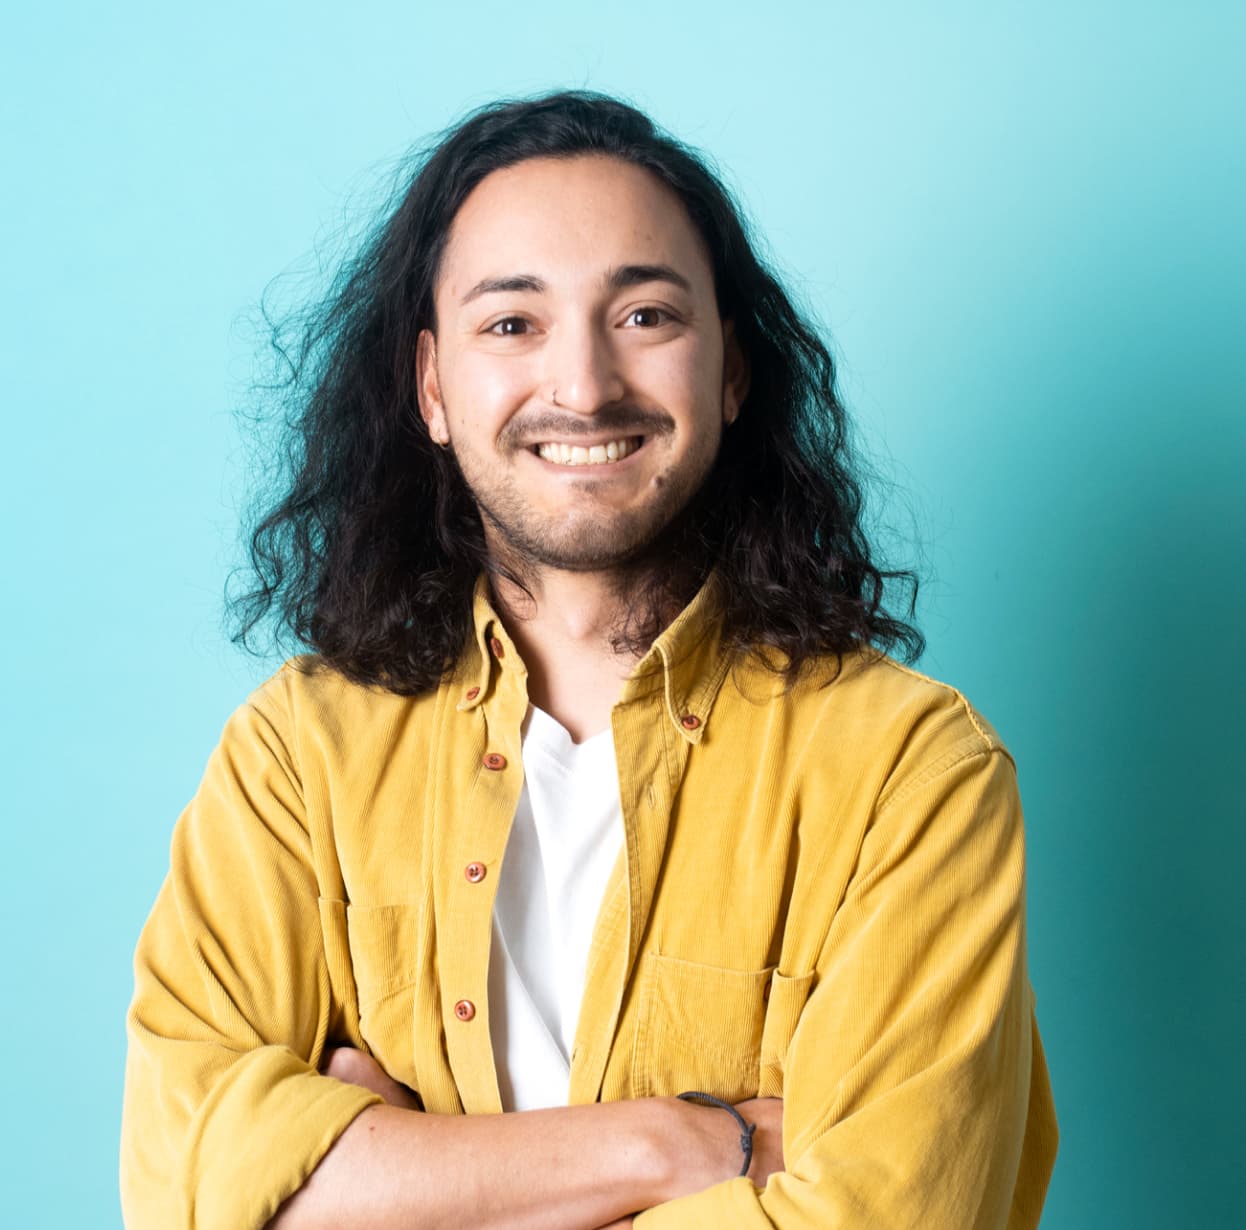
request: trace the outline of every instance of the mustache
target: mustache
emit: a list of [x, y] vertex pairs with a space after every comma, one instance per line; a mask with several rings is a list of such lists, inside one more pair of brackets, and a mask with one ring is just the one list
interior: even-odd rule
[[499, 436], [499, 442], [503, 447], [522, 448], [551, 439], [568, 439], [578, 436], [600, 435], [604, 431], [616, 432], [620, 436], [647, 436], [669, 434], [675, 427], [673, 419], [666, 412], [646, 410], [631, 405], [619, 404], [604, 407], [590, 416], [543, 411], [509, 422]]

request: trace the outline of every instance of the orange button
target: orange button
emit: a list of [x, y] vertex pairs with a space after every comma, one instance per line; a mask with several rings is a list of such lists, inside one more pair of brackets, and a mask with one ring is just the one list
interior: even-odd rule
[[504, 646], [498, 637], [492, 637], [489, 643], [491, 652], [495, 658], [500, 659], [504, 657]]
[[466, 691], [465, 698], [468, 702], [474, 700], [479, 694], [480, 688], [474, 686]]
[[464, 999], [459, 1001], [455, 1004], [454, 1010], [456, 1017], [460, 1020], [465, 1022], [473, 1019], [476, 1011], [473, 1003], [469, 1000]]
[[503, 755], [496, 753], [489, 753], [484, 756], [483, 763], [486, 768], [493, 770], [501, 770], [505, 768], [507, 764], [507, 760]]
[[469, 882], [474, 884], [482, 881], [487, 874], [487, 870], [484, 864], [477, 862], [471, 862], [466, 866], [464, 871], [465, 877]]
[[689, 713], [683, 715], [680, 719], [681, 724], [685, 729], [694, 730], [700, 726], [701, 720], [698, 716]]

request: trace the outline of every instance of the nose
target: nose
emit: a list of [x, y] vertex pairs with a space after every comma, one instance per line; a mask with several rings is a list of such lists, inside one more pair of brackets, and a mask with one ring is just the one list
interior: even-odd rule
[[617, 357], [606, 327], [587, 321], [562, 325], [546, 347], [545, 398], [552, 405], [584, 415], [593, 414], [603, 406], [622, 399], [625, 387], [618, 365]]

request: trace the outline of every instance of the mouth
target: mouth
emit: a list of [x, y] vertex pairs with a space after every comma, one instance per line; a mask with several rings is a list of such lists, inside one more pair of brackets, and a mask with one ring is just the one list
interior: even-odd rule
[[590, 445], [572, 445], [562, 442], [542, 442], [532, 446], [530, 451], [544, 460], [556, 465], [571, 467], [576, 466], [608, 466], [622, 461], [642, 447], [646, 438], [642, 435], [619, 438]]

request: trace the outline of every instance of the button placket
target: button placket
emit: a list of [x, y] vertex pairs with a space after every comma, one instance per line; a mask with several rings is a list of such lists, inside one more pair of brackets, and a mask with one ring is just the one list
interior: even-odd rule
[[[482, 675], [462, 682], [461, 707], [454, 719], [461, 725], [448, 742], [458, 744], [457, 771], [472, 776], [471, 788], [454, 807], [451, 826], [441, 830], [444, 843], [439, 874], [451, 876], [438, 899], [439, 976], [445, 1025], [444, 1047], [466, 1113], [493, 1113], [501, 1110], [489, 1035], [484, 1012], [494, 879], [504, 852], [523, 776], [516, 734], [526, 707], [522, 667], [505, 648], [507, 663], [494, 663], [493, 637], [485, 637], [486, 664]], [[469, 684], [480, 689], [471, 698]]]
[[437, 917], [438, 977], [446, 1056], [466, 1113], [493, 1113], [501, 1110], [486, 1013], [474, 1029], [465, 1026], [486, 1008], [493, 895], [523, 781], [520, 732], [528, 704], [527, 673], [521, 655], [507, 638], [501, 622], [478, 602], [475, 646], [470, 671], [458, 686], [457, 728], [447, 734], [457, 778], [464, 783], [465, 797], [456, 798], [439, 822]]

